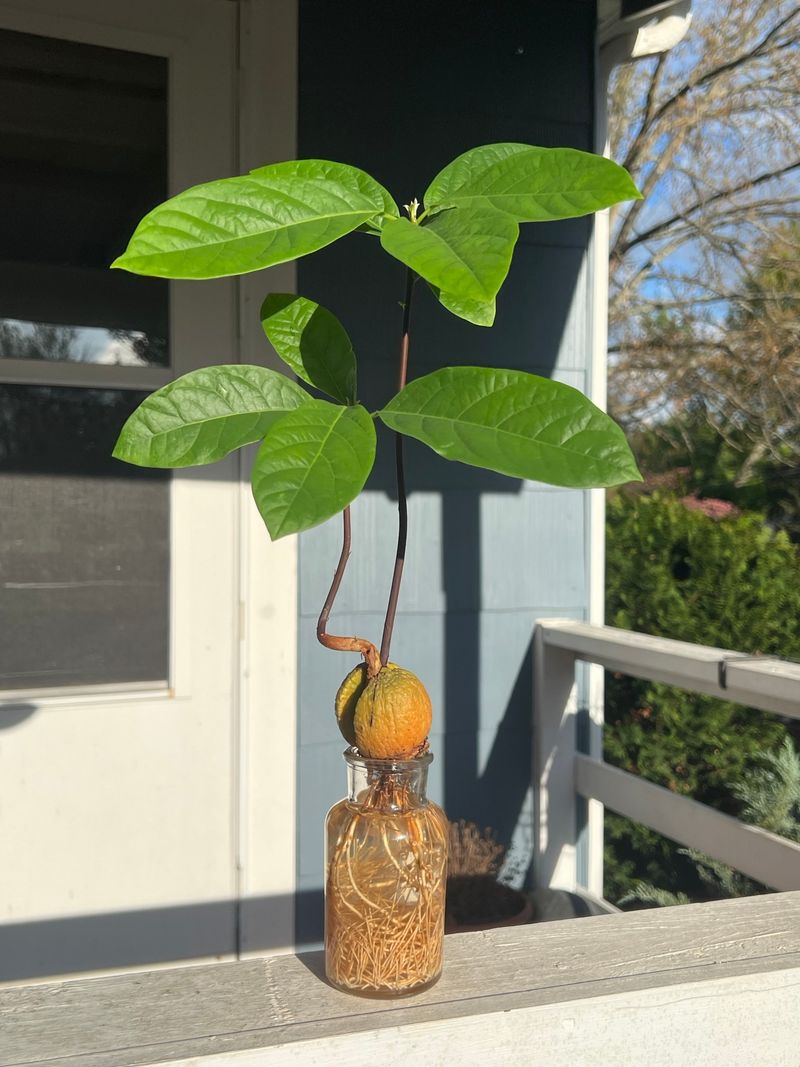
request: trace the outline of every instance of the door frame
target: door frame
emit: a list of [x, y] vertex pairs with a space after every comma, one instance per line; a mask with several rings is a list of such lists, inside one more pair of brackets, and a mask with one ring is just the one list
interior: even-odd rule
[[[237, 748], [239, 755], [239, 956], [257, 956], [269, 952], [294, 952], [297, 824], [298, 538], [294, 535], [272, 543], [253, 501], [249, 483], [250, 452], [240, 452], [241, 515], [240, 582], [243, 627]], [[240, 173], [268, 163], [297, 158], [297, 56], [298, 0], [238, 0], [239, 26], [238, 148]], [[285, 372], [286, 368], [266, 342], [258, 313], [267, 292], [296, 292], [296, 264], [288, 263], [238, 278], [240, 361], [262, 364]]]
[[[233, 857], [239, 955], [293, 950], [296, 834], [297, 537], [271, 544], [253, 502], [247, 475], [251, 456], [244, 451], [226, 459], [218, 470], [234, 479], [233, 497], [218, 520], [216, 535], [230, 539], [225, 550], [233, 553], [231, 690]], [[297, 65], [297, 0], [201, 0], [225, 22], [233, 17], [236, 54], [228, 93], [223, 99], [203, 90], [207, 71], [229, 62], [212, 32], [202, 43], [204, 61], [197, 64], [196, 38], [190, 64], [185, 46], [196, 27], [198, 0], [138, 0], [137, 4], [96, 0], [6, 0], [0, 4], [0, 27], [13, 30], [165, 56], [170, 60], [169, 127], [169, 190], [173, 193], [189, 185], [296, 155]], [[180, 625], [191, 599], [190, 530], [174, 530], [171, 538], [170, 623], [170, 682], [31, 691], [23, 695], [38, 708], [137, 701], [168, 701], [190, 695], [193, 687], [192, 654]], [[216, 316], [204, 315], [196, 328], [207, 348], [210, 327], [220, 356], [210, 361], [278, 364], [261, 331], [257, 308], [268, 290], [291, 291], [296, 287], [294, 265], [285, 265], [259, 275], [214, 283]], [[34, 365], [32, 361], [3, 360], [0, 381], [27, 384], [47, 384], [82, 387], [155, 389], [194, 366], [181, 355], [192, 347], [183, 336], [181, 350], [171, 341], [172, 366], [168, 369], [59, 364]], [[231, 151], [224, 166], [221, 159], [197, 161], [197, 123], [187, 113], [187, 92], [174, 93], [176, 81], [193, 78], [192, 103], [214, 111], [214, 121], [231, 123]], [[206, 472], [182, 472], [172, 480], [170, 508], [179, 509], [186, 494], [202, 493]], [[170, 327], [195, 298], [191, 283], [170, 283]], [[0, 703], [17, 703], [23, 693], [5, 691]]]

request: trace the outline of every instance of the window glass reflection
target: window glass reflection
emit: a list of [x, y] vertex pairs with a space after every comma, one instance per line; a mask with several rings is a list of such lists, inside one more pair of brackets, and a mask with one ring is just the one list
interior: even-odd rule
[[163, 58], [0, 30], [0, 192], [3, 220], [0, 229], [0, 359], [72, 361], [131, 366], [168, 365], [168, 283], [107, 269], [124, 248], [139, 218], [167, 196], [167, 61]]

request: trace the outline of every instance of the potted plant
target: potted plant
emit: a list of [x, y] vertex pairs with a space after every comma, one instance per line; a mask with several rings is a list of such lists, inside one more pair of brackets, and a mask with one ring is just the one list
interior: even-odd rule
[[[349, 796], [328, 814], [326, 891], [326, 963], [328, 978], [341, 988], [380, 995], [414, 992], [436, 980], [441, 969], [448, 826], [442, 812], [424, 797], [432, 706], [422, 681], [389, 658], [406, 546], [407, 510], [403, 458], [403, 437], [414, 437], [444, 457], [515, 477], [574, 487], [612, 486], [641, 477], [620, 428], [578, 391], [564, 384], [519, 371], [467, 366], [449, 367], [409, 380], [412, 300], [425, 287], [448, 312], [486, 328], [495, 320], [495, 298], [508, 272], [520, 224], [579, 216], [640, 195], [624, 170], [609, 160], [583, 152], [510, 143], [483, 146], [462, 154], [432, 179], [421, 204], [414, 200], [401, 211], [381, 184], [356, 167], [323, 160], [286, 161], [188, 189], [154, 209], [142, 220], [114, 267], [165, 278], [203, 279], [248, 273], [312, 253], [357, 230], [406, 267], [396, 393], [373, 413], [358, 402], [356, 357], [344, 326], [329, 311], [303, 295], [272, 293], [265, 297], [260, 316], [267, 337], [294, 376], [330, 399], [314, 396], [292, 378], [261, 366], [225, 365], [190, 372], [148, 397], [125, 424], [113, 454], [133, 464], [174, 468], [215, 462], [237, 448], [260, 441], [252, 472], [254, 498], [272, 539], [296, 534], [342, 513], [343, 547], [317, 626], [317, 638], [329, 649], [358, 654], [363, 661], [348, 673], [335, 697], [336, 718], [348, 745]], [[380, 646], [368, 638], [330, 634], [328, 623], [350, 552], [350, 506], [364, 487], [376, 454], [376, 420], [394, 432], [399, 515], [397, 548]]]
[[[534, 920], [534, 908], [532, 900], [528, 894], [513, 888], [502, 880], [500, 871], [506, 857], [506, 848], [497, 842], [491, 830], [487, 827], [482, 831], [473, 823], [462, 820], [449, 826], [449, 847], [445, 918], [445, 933], [464, 932], [524, 924]], [[518, 872], [511, 870], [504, 871], [504, 877], [511, 877]]]

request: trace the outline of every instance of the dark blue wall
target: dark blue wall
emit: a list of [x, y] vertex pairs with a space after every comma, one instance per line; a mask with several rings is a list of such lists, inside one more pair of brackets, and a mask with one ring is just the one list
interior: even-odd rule
[[[513, 481], [447, 462], [411, 442], [407, 457], [410, 510], [409, 552], [391, 658], [421, 675], [434, 702], [432, 792], [453, 819], [464, 817], [495, 828], [523, 875], [530, 857], [531, 633], [537, 615], [585, 615], [588, 600], [586, 494]], [[335, 159], [361, 166], [388, 187], [400, 204], [421, 196], [433, 175], [452, 158], [472, 146], [502, 140], [592, 148], [594, 2], [413, 2], [400, 6], [359, 1], [301, 0], [299, 156]], [[524, 227], [509, 278], [499, 298], [496, 326], [489, 331], [452, 318], [420, 285], [413, 318], [410, 376], [447, 364], [468, 363], [527, 369], [585, 389], [589, 348], [588, 220]], [[335, 520], [301, 537], [298, 777], [298, 942], [314, 942], [321, 932], [322, 828], [325, 811], [343, 792], [342, 742], [332, 716], [333, 693], [354, 659], [324, 650], [315, 642], [314, 623], [338, 556], [340, 525]], [[359, 357], [362, 400], [376, 407], [391, 394], [395, 382], [403, 272], [367, 235], [355, 235], [298, 264], [298, 291], [330, 307], [346, 324]], [[367, 491], [353, 509], [354, 549], [332, 629], [380, 640], [396, 535], [392, 436], [379, 429], [379, 458]]]

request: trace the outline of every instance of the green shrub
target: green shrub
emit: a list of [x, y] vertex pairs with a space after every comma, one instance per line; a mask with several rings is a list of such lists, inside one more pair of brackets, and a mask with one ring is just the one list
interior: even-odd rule
[[[759, 769], [749, 773], [734, 789], [734, 794], [741, 803], [740, 816], [745, 823], [765, 829], [794, 841], [800, 841], [800, 756], [790, 738], [786, 737], [779, 751], [764, 754]], [[772, 890], [696, 849], [678, 849], [678, 855], [691, 860], [696, 878], [702, 882], [708, 896], [723, 899], [736, 896], [748, 896]], [[636, 903], [655, 906], [667, 906], [692, 902], [685, 893], [666, 890], [644, 881], [637, 881], [632, 889], [617, 901], [621, 905]]]
[[[608, 502], [607, 622], [612, 625], [676, 639], [742, 651], [800, 658], [800, 556], [785, 534], [769, 529], [758, 514], [742, 514], [716, 520], [672, 497], [618, 494]], [[786, 725], [774, 716], [658, 683], [621, 676], [607, 676], [605, 754], [609, 762], [678, 792], [732, 813], [740, 813], [739, 784], [760, 767], [763, 753], [777, 752], [787, 735]], [[702, 898], [707, 893], [690, 856], [679, 853], [678, 846], [644, 827], [609, 813], [606, 819], [606, 895], [615, 900], [631, 892], [641, 880], [663, 889]]]

